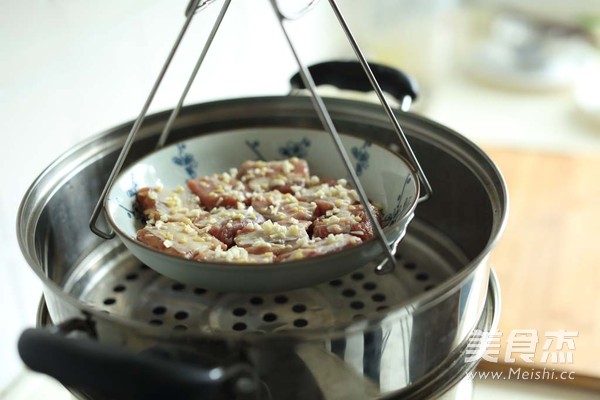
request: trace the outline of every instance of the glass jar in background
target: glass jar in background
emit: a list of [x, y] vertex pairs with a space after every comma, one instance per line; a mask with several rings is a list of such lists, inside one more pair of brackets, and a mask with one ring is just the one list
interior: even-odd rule
[[[374, 0], [370, 1], [338, 0], [338, 4], [362, 50], [369, 61], [399, 68], [413, 76], [419, 85], [420, 99], [415, 105], [414, 109], [422, 109], [426, 107], [428, 98], [434, 94], [436, 84], [446, 77], [453, 65], [454, 39], [455, 26], [459, 0]], [[330, 54], [332, 58], [345, 59], [354, 59], [355, 56], [343, 37], [334, 36], [339, 44]]]
[[469, 0], [469, 7], [465, 7], [464, 20], [458, 42], [458, 52], [462, 71], [478, 81], [498, 88], [529, 91], [570, 90], [587, 60], [597, 52], [598, 46], [591, 23], [600, 19], [600, 9], [598, 0], [531, 0], [526, 2], [518, 0]]

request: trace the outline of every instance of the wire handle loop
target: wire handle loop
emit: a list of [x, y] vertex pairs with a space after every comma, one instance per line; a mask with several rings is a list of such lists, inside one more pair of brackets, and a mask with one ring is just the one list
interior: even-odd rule
[[[124, 143], [123, 147], [113, 168], [105, 186], [95, 207], [89, 222], [89, 226], [92, 232], [104, 239], [112, 239], [115, 235], [113, 230], [104, 231], [97, 226], [98, 220], [103, 209], [104, 202], [118, 175], [130, 150], [132, 144], [143, 122], [149, 108], [160, 85], [181, 42], [196, 12], [187, 12], [190, 10], [197, 10], [202, 0], [191, 0], [186, 11], [186, 20], [179, 33], [173, 46], [170, 51], [143, 107]], [[214, 0], [203, 0], [205, 5]]]
[[[394, 270], [395, 260], [393, 251], [387, 243], [383, 230], [369, 204], [368, 198], [351, 163], [345, 148], [322, 99], [317, 92], [315, 83], [309, 70], [300, 58], [286, 27], [285, 22], [299, 19], [314, 7], [320, 0], [309, 0], [305, 6], [291, 13], [282, 9], [280, 0], [270, 0], [283, 34], [299, 68], [299, 73], [305, 86], [309, 90], [314, 108], [326, 131], [331, 135], [340, 157], [344, 163], [351, 181], [359, 196], [361, 202], [379, 241], [386, 259], [375, 267], [377, 273], [386, 273]], [[106, 232], [100, 229], [96, 225], [107, 195], [114, 183], [135, 138], [142, 124], [149, 107], [175, 54], [189, 26], [194, 15], [216, 0], [191, 0], [185, 12], [186, 20], [157, 78], [147, 99], [126, 140], [90, 220], [90, 229], [101, 238], [110, 239], [115, 235], [113, 230]], [[409, 144], [368, 63], [352, 34], [335, 1], [328, 0], [331, 7], [385, 111], [397, 134], [398, 139], [424, 187], [424, 194], [418, 201], [426, 200], [432, 193], [431, 187]], [[177, 105], [173, 110], [158, 140], [157, 147], [161, 147], [165, 144], [175, 120], [192, 85], [232, 0], [224, 0], [223, 5]], [[403, 109], [409, 107], [408, 100], [401, 105]]]

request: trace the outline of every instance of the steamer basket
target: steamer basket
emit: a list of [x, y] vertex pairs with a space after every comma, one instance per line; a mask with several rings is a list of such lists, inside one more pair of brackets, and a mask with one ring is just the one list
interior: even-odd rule
[[[82, 331], [97, 341], [75, 340], [41, 330], [26, 331], [20, 342], [21, 357], [33, 369], [50, 374], [69, 386], [93, 391], [95, 398], [152, 398], [165, 393], [174, 398], [264, 398], [287, 399], [358, 399], [405, 395], [425, 380], [441, 374], [438, 367], [450, 358], [456, 358], [484, 315], [490, 277], [488, 257], [503, 229], [507, 210], [507, 193], [502, 177], [490, 159], [471, 142], [445, 127], [409, 113], [398, 113], [398, 117], [436, 193], [419, 207], [398, 252], [395, 272], [376, 276], [371, 266], [314, 287], [266, 295], [220, 293], [176, 283], [144, 267], [117, 240], [103, 241], [89, 231], [87, 222], [131, 126], [123, 125], [91, 139], [62, 156], [36, 180], [24, 198], [18, 217], [18, 237], [25, 258], [44, 283], [48, 313], [61, 332]], [[319, 129], [320, 123], [307, 97], [274, 97], [228, 100], [183, 108], [168, 140], [175, 142], [200, 135], [238, 128]], [[340, 133], [358, 136], [397, 151], [393, 133], [381, 108], [360, 102], [328, 99], [326, 105]], [[125, 164], [131, 163], [150, 152], [169, 113], [149, 115]]]

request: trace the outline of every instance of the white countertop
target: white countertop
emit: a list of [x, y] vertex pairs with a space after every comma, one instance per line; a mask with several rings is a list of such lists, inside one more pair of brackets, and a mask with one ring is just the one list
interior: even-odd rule
[[[97, 4], [68, 1], [26, 3], [19, 0], [5, 0], [2, 5], [11, 12], [0, 14], [0, 136], [5, 144], [1, 171], [2, 195], [0, 199], [0, 302], [4, 306], [0, 336], [0, 388], [8, 386], [23, 370], [16, 352], [16, 339], [23, 328], [33, 325], [42, 286], [19, 252], [14, 229], [17, 210], [23, 195], [36, 176], [57, 157], [76, 143], [100, 131], [134, 118], [137, 114], [183, 19], [184, 0], [175, 2], [135, 0], [125, 1], [111, 0]], [[437, 82], [418, 110], [428, 116], [459, 131], [480, 145], [496, 145], [554, 151], [600, 152], [600, 126], [576, 110], [573, 91], [525, 93], [494, 88], [477, 83], [451, 68], [448, 77]], [[295, 69], [291, 58], [281, 56], [287, 54], [281, 37], [273, 35], [274, 21], [254, 23], [246, 15], [258, 11], [242, 4], [232, 11], [215, 45], [214, 57], [209, 57], [189, 97], [189, 103], [221, 98], [287, 93], [287, 79]], [[151, 110], [155, 111], [172, 107], [198, 52], [200, 40], [196, 39], [185, 43]], [[299, 45], [304, 52], [314, 52], [305, 58], [307, 62], [324, 59], [331, 50], [325, 42], [315, 52], [314, 44], [321, 41], [317, 32], [302, 33]], [[245, 26], [264, 46], [250, 47], [226, 28]], [[27, 399], [28, 391], [39, 383], [61, 399], [65, 390], [53, 389], [47, 381], [37, 379], [35, 384], [22, 385], [13, 393], [25, 393], [10, 399]], [[475, 398], [514, 398], [490, 396], [493, 385], [475, 385]], [[188, 37], [196, 38], [207, 29], [202, 26], [193, 26]], [[320, 17], [316, 13], [311, 23], [318, 23]]]
[[[523, 382], [483, 380], [474, 380], [471, 400], [510, 400], [514, 399], [527, 400], [593, 400], [598, 398], [598, 394], [584, 390], [552, 385], [547, 385], [529, 382]], [[0, 400], [38, 400], [43, 392], [45, 400], [74, 400], [73, 396], [57, 381], [44, 375], [32, 373], [22, 373], [5, 391], [0, 393]]]

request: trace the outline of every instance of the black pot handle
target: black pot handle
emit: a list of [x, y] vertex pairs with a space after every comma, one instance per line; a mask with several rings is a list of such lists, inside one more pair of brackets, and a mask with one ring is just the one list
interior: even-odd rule
[[[368, 93], [374, 90], [359, 62], [353, 61], [331, 61], [317, 64], [308, 67], [310, 73], [316, 85], [319, 86], [328, 84], [343, 90], [350, 90]], [[411, 102], [417, 99], [418, 95], [418, 88], [416, 83], [410, 76], [399, 70], [385, 65], [374, 63], [368, 63], [382, 90], [392, 96], [400, 105], [407, 104], [406, 97], [410, 98]], [[299, 73], [295, 73], [290, 79], [290, 84], [293, 89], [304, 89], [306, 88]], [[405, 106], [402, 110], [406, 111]]]
[[[363, 92], [369, 92], [374, 90], [373, 86], [361, 64], [357, 61], [329, 61], [307, 67], [310, 74], [316, 86], [328, 84], [343, 90], [351, 90]], [[391, 95], [398, 102], [401, 111], [408, 111], [412, 103], [418, 96], [417, 84], [410, 76], [399, 70], [388, 66], [374, 63], [368, 63], [373, 76], [377, 81], [382, 91]], [[416, 170], [421, 184], [421, 194], [417, 202], [426, 201], [432, 194], [432, 188], [397, 121], [393, 121], [400, 142], [412, 167]], [[290, 79], [291, 90], [306, 89], [301, 73], [297, 72]], [[391, 115], [389, 120], [396, 120]]]
[[[136, 354], [116, 346], [98, 343], [96, 340], [67, 338], [63, 328], [56, 327], [48, 329], [28, 329], [23, 332], [18, 343], [19, 353], [24, 363], [32, 370], [50, 375], [66, 386], [103, 397], [117, 400], [134, 399], [154, 400], [170, 398], [179, 399], [256, 399], [259, 384], [253, 368], [247, 364], [239, 363], [232, 366], [205, 369], [189, 364], [162, 359], [146, 354]], [[80, 320], [67, 322], [72, 326], [82, 326], [87, 322]]]

